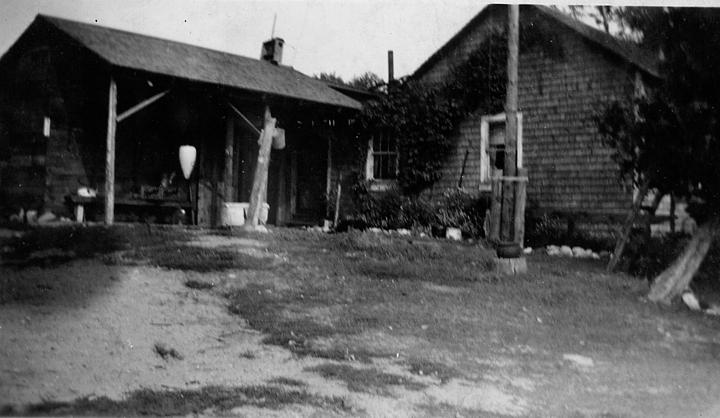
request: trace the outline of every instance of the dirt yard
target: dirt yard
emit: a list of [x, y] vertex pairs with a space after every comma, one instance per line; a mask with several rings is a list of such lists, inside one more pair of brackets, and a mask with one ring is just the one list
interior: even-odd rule
[[499, 278], [492, 273], [492, 255], [480, 245], [367, 233], [333, 234], [277, 229], [263, 235], [139, 226], [69, 227], [0, 232], [0, 415], [133, 415], [316, 416], [669, 417], [720, 417], [720, 319], [689, 312], [682, 307], [660, 308], [643, 300], [647, 283], [624, 275], [605, 275], [600, 261], [562, 259], [536, 255], [528, 257], [529, 275]]

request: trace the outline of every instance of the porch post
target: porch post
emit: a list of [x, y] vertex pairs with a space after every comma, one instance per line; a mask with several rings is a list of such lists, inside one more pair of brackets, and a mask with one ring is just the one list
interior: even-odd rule
[[106, 145], [105, 187], [105, 197], [104, 201], [105, 207], [105, 224], [109, 225], [113, 224], [114, 218], [114, 193], [115, 171], [115, 151], [117, 115], [117, 86], [115, 81], [111, 76], [109, 88], [108, 115]]
[[260, 137], [260, 146], [250, 199], [249, 208], [245, 222], [245, 228], [250, 229], [256, 229], [264, 200], [264, 196], [266, 192], [268, 176], [268, 170], [270, 163], [270, 156], [272, 140], [275, 131], [276, 119], [272, 117], [269, 106], [266, 106], [264, 116], [264, 128]]
[[228, 111], [226, 122], [225, 159], [225, 163], [223, 179], [224, 185], [224, 202], [232, 202], [235, 200], [233, 183], [234, 163], [234, 117]]

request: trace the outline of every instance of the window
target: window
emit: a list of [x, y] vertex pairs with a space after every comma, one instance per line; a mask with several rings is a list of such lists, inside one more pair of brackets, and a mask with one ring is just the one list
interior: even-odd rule
[[[493, 169], [503, 170], [505, 162], [505, 113], [501, 114], [481, 117], [481, 189], [489, 190], [492, 172]], [[517, 154], [518, 168], [523, 168], [522, 114], [518, 113]]]
[[398, 169], [398, 156], [397, 145], [395, 139], [386, 133], [380, 133], [370, 138], [368, 145], [368, 153], [366, 165], [366, 179], [383, 180], [391, 181], [397, 179]]

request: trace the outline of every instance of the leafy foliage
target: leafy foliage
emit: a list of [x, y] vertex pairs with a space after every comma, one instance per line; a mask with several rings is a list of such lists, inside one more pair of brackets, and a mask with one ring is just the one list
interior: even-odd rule
[[434, 202], [422, 196], [408, 196], [395, 192], [376, 194], [369, 192], [369, 181], [359, 181], [354, 189], [356, 217], [360, 224], [367, 227], [376, 227], [385, 229], [414, 228], [425, 229], [435, 227], [445, 228], [450, 227], [460, 228], [464, 234], [475, 237], [483, 236], [483, 225], [486, 211], [489, 207], [489, 199], [485, 197], [478, 197], [459, 189], [446, 192], [441, 200]]
[[416, 195], [439, 179], [444, 156], [451, 150], [452, 136], [460, 121], [473, 111], [484, 113], [499, 112], [502, 108], [505, 84], [506, 42], [503, 33], [496, 33], [489, 36], [470, 56], [467, 60], [454, 68], [447, 82], [440, 85], [427, 85], [412, 79], [402, 79], [392, 86], [387, 95], [366, 104], [360, 118], [361, 124], [368, 136], [379, 130], [395, 137], [398, 144], [400, 172], [398, 182], [402, 193], [410, 195]]
[[646, 180], [654, 187], [686, 197], [702, 204], [695, 205], [694, 215], [700, 222], [708, 213], [716, 213], [720, 205], [720, 173], [717, 169], [716, 156], [720, 154], [720, 128], [716, 109], [720, 108], [720, 87], [716, 75], [720, 69], [720, 58], [715, 52], [720, 46], [720, 11], [688, 8], [636, 9], [626, 8], [624, 16], [646, 35], [643, 40], [646, 44], [660, 47], [665, 58], [662, 64], [663, 77], [650, 94], [639, 99], [610, 103], [598, 120], [600, 131], [606, 142], [613, 147], [623, 175]]
[[351, 79], [347, 84], [352, 87], [359, 88], [371, 91], [377, 90], [385, 84], [383, 79], [378, 75], [370, 71], [369, 71], [362, 74]]
[[313, 78], [323, 81], [330, 82], [342, 85], [346, 84], [342, 77], [333, 72], [327, 73], [329, 72], [321, 72], [321, 73], [313, 75]]

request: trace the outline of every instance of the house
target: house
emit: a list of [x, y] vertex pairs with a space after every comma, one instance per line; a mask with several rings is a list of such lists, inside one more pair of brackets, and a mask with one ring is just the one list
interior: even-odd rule
[[[254, 59], [158, 38], [39, 14], [0, 60], [0, 205], [6, 215], [19, 209], [47, 210], [70, 218], [81, 202], [88, 220], [160, 220], [185, 211], [185, 221], [203, 225], [218, 225], [223, 202], [248, 202], [259, 148], [257, 142], [266, 106], [285, 133], [285, 142], [272, 150], [266, 201], [270, 204], [269, 223], [315, 223], [326, 217], [326, 200], [333, 173], [332, 145], [353, 137], [349, 121], [362, 106], [359, 101], [281, 63], [284, 40], [275, 37], [263, 45], [261, 59]], [[185, 181], [177, 158], [180, 145], [194, 145], [197, 151], [197, 162], [189, 179]], [[89, 197], [87, 190], [97, 190], [97, 197]]]
[[[605, 105], [614, 99], [621, 99], [650, 85], [659, 77], [657, 58], [633, 45], [619, 40], [570, 17], [557, 10], [542, 5], [522, 5], [520, 9], [520, 41], [518, 94], [519, 106], [518, 165], [528, 169], [530, 179], [527, 190], [528, 210], [532, 215], [557, 214], [592, 223], [615, 223], [625, 215], [632, 202], [633, 189], [618, 182], [618, 168], [612, 157], [613, 150], [603, 145], [594, 119]], [[481, 193], [489, 192], [493, 167], [502, 168], [505, 114], [499, 109], [491, 114], [476, 112], [461, 122], [454, 141], [454, 148], [443, 164], [442, 177], [427, 193], [433, 197], [441, 196], [444, 191], [462, 186], [465, 190]], [[441, 83], [449, 78], [454, 67], [467, 60], [469, 55], [492, 33], [505, 31], [507, 19], [507, 6], [489, 5], [474, 17], [455, 35], [420, 66], [411, 77], [428, 84]], [[542, 30], [548, 38], [539, 42], [527, 30]]]

